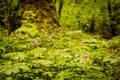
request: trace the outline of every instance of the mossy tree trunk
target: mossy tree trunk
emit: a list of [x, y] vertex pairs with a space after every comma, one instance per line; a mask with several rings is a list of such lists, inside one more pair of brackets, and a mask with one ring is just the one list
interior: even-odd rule
[[22, 13], [22, 26], [29, 26], [34, 25], [31, 27], [34, 27], [38, 29], [45, 28], [53, 28], [55, 26], [60, 27], [60, 25], [58, 20], [59, 16], [58, 18], [57, 13], [55, 7], [55, 1], [53, 0], [23, 0], [21, 1]]
[[[119, 21], [119, 20], [115, 20], [116, 17], [115, 16], [116, 15], [116, 11], [114, 11], [114, 7], [112, 6], [111, 0], [108, 0], [107, 5], [108, 5], [108, 12], [109, 12], [110, 23], [109, 25], [111, 29], [111, 37], [117, 36], [117, 33], [116, 32], [117, 32], [117, 25], [116, 24], [117, 24], [117, 21]], [[116, 5], [117, 6], [117, 5]], [[114, 12], [113, 12], [114, 11]], [[118, 15], [117, 16], [118, 16]]]

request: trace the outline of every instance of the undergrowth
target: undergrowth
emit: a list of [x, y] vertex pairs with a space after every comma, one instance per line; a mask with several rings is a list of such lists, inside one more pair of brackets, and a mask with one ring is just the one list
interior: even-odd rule
[[[120, 78], [120, 66], [119, 68], [120, 62], [120, 54], [118, 49], [119, 47], [119, 42], [117, 42], [117, 38], [107, 41], [103, 39], [99, 38], [99, 36], [92, 36], [85, 33], [80, 30], [60, 32], [52, 32], [50, 33], [46, 31], [42, 30], [41, 31], [35, 30], [31, 28], [27, 29], [27, 27], [25, 30], [21, 29], [19, 29], [9, 35], [5, 32], [0, 33], [0, 80], [119, 80]], [[117, 49], [114, 49], [110, 47], [115, 45]]]

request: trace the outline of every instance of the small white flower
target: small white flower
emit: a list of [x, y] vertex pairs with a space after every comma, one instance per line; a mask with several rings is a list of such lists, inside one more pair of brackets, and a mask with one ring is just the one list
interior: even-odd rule
[[27, 34], [26, 33], [26, 37], [29, 37], [31, 35]]
[[83, 43], [86, 41], [84, 40], [80, 41]]
[[64, 49], [62, 50], [65, 52], [68, 50]]
[[42, 50], [46, 51], [48, 49], [45, 48]]
[[75, 54], [75, 57], [78, 57], [79, 55], [80, 54]]
[[111, 64], [114, 64], [116, 62], [112, 61], [111, 60]]
[[24, 49], [27, 49], [27, 46], [25, 44]]
[[59, 53], [57, 53], [56, 56], [60, 57], [62, 55]]

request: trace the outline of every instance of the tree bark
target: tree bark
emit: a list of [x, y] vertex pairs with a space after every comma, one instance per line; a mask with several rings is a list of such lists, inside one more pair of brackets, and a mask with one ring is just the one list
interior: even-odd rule
[[[91, 18], [91, 19], [90, 23], [91, 21], [90, 29], [90, 33], [93, 33], [94, 35], [95, 28], [95, 24], [96, 26], [95, 21], [96, 21], [95, 18], [95, 14], [93, 14]], [[95, 6], [96, 4], [96, 0], [94, 0]]]
[[112, 34], [112, 36], [116, 36], [116, 31], [115, 33], [116, 27], [113, 26], [113, 20], [112, 11], [112, 7], [110, 1], [111, 0], [108, 0], [108, 4], [107, 2], [108, 6], [108, 9], [110, 21], [110, 26]]
[[94, 35], [95, 23], [95, 18], [93, 14], [91, 21], [89, 22], [91, 22], [90, 29], [90, 33], [93, 33]]

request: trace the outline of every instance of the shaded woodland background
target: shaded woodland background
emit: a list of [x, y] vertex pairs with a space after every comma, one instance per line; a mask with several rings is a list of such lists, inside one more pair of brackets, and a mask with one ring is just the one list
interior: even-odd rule
[[22, 26], [30, 26], [31, 24], [31, 27], [36, 26], [37, 29], [41, 29], [41, 27], [51, 27], [51, 29], [54, 27], [62, 27], [77, 30], [79, 29], [84, 31], [87, 32], [95, 34], [97, 33], [101, 35], [105, 38], [110, 38], [114, 36], [116, 36], [120, 34], [120, 1], [118, 0], [91, 0], [93, 1], [85, 0], [68, 0], [70, 1], [62, 0], [45, 0], [47, 1], [39, 0], [9, 0], [11, 1], [5, 0], [7, 1], [1, 0], [0, 3], [0, 8], [1, 6], [0, 13], [0, 23], [1, 27], [5, 27], [3, 28], [9, 31], [9, 32], [14, 31], [18, 28]]

